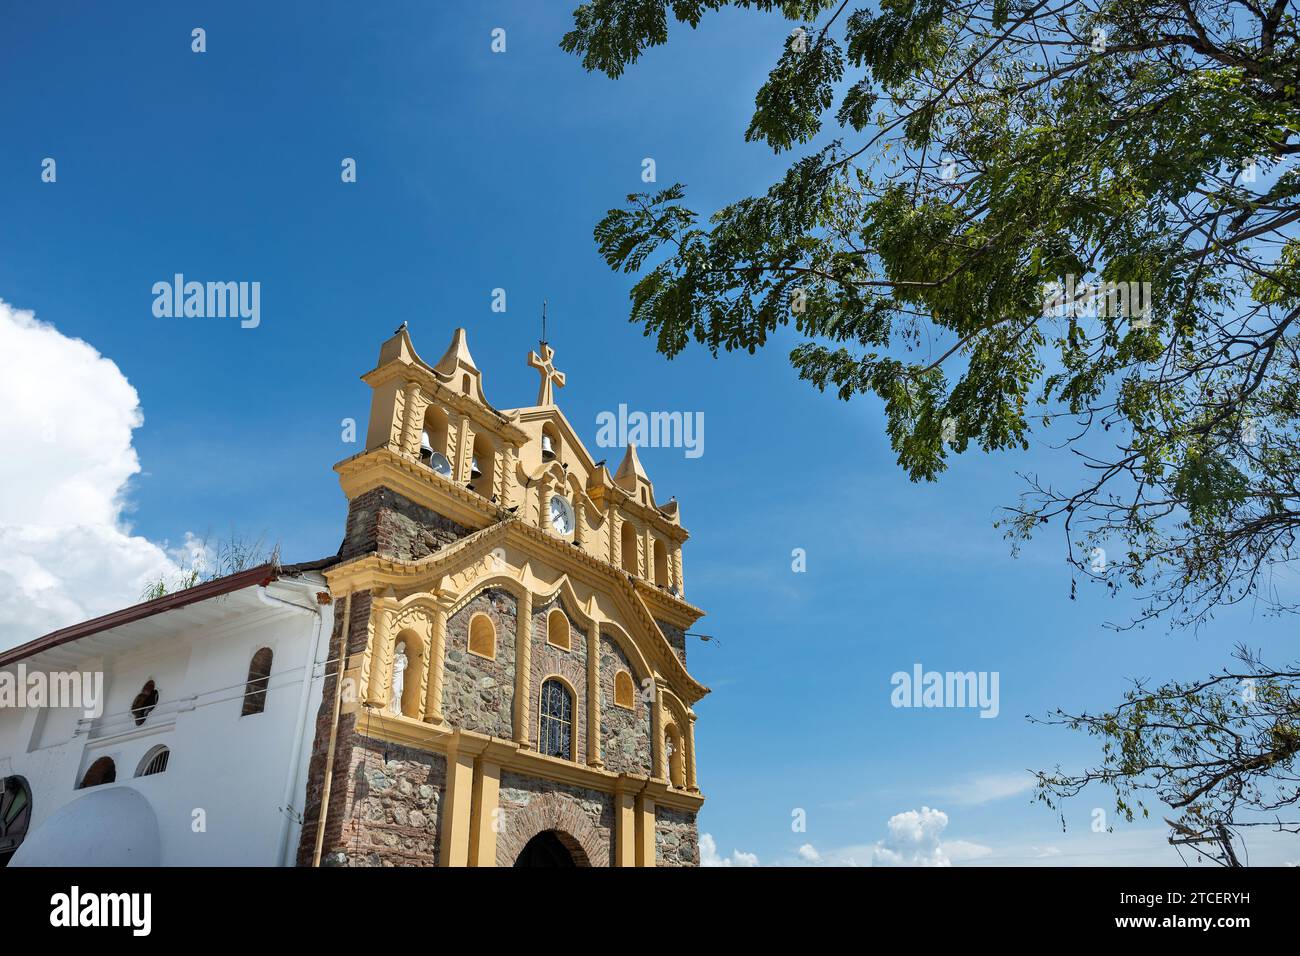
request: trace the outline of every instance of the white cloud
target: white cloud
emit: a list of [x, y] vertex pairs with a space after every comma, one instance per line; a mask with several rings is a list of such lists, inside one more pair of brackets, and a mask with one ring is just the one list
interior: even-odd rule
[[718, 854], [716, 842], [710, 833], [702, 833], [699, 838], [700, 848], [701, 866], [708, 867], [759, 867], [759, 860], [755, 854], [734, 850], [730, 857], [723, 857]]
[[1027, 771], [1010, 773], [988, 774], [972, 777], [956, 784], [936, 789], [934, 793], [948, 803], [963, 806], [976, 806], [1028, 792], [1034, 787], [1036, 780], [1035, 776]]
[[849, 846], [823, 852], [808, 844], [801, 846], [797, 852], [799, 860], [806, 864], [838, 866], [931, 866], [944, 867], [982, 859], [992, 855], [992, 849], [981, 844], [963, 840], [943, 840], [942, 835], [950, 821], [946, 813], [924, 806], [919, 810], [912, 810], [896, 814], [887, 822], [887, 836], [873, 844]]
[[143, 423], [138, 395], [116, 364], [82, 340], [69, 338], [28, 311], [16, 310], [0, 299], [0, 447], [5, 451], [0, 457], [0, 648], [11, 647], [57, 628], [137, 602], [145, 585], [163, 575], [172, 580], [179, 571], [178, 562], [158, 545], [132, 533], [124, 518], [128, 481], [141, 470], [131, 433]]
[[950, 821], [946, 813], [923, 806], [920, 811], [912, 810], [894, 815], [887, 823], [888, 836], [876, 844], [872, 859], [875, 865], [900, 866], [949, 866], [952, 862], [944, 851], [939, 837]]

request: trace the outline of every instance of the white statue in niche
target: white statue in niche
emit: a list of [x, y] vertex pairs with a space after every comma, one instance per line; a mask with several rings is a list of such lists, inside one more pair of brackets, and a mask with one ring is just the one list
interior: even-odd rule
[[390, 698], [387, 710], [396, 715], [400, 715], [401, 711], [404, 685], [404, 672], [408, 664], [405, 641], [399, 641], [395, 647], [392, 674]]

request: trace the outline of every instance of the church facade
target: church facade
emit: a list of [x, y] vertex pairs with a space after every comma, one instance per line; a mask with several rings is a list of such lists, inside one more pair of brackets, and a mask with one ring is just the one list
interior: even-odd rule
[[[553, 399], [564, 380], [544, 342], [528, 362], [542, 377], [536, 405], [504, 411], [491, 406], [462, 329], [434, 366], [419, 359], [404, 328], [382, 345], [379, 364], [362, 378], [373, 390], [366, 449], [335, 466], [349, 507], [339, 554], [300, 566], [268, 563], [62, 629], [0, 653], [0, 865], [599, 866], [690, 866], [699, 864], [694, 704], [708, 691], [687, 670], [686, 633], [703, 613], [684, 599], [682, 546], [687, 538], [675, 500], [661, 505], [633, 447], [613, 472], [592, 457]], [[17, 691], [69, 681], [96, 689], [94, 701], [8, 700]]]
[[461, 328], [437, 364], [421, 361], [404, 327], [381, 347], [379, 364], [362, 378], [373, 390], [365, 450], [335, 466], [349, 504], [345, 536], [336, 564], [324, 570], [336, 609], [328, 670], [315, 727], [298, 858], [300, 865], [508, 865], [677, 866], [699, 864], [696, 816], [703, 801], [696, 779], [694, 705], [707, 691], [687, 670], [686, 633], [703, 612], [685, 600], [681, 548], [687, 537], [676, 500], [662, 505], [632, 446], [614, 472], [593, 458], [554, 400], [564, 381], [545, 342], [528, 359], [541, 378], [536, 405], [508, 411], [492, 406]]

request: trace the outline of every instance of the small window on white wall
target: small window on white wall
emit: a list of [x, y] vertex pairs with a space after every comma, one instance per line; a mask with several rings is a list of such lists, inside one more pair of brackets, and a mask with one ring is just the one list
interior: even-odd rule
[[167, 769], [170, 753], [169, 749], [164, 746], [157, 746], [147, 753], [136, 776], [141, 777], [163, 773]]

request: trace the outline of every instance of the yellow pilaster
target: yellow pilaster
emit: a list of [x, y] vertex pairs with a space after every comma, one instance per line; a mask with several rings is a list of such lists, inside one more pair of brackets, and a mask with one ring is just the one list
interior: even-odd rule
[[575, 511], [575, 525], [574, 540], [578, 547], [583, 547], [585, 543], [585, 507], [581, 495], [577, 495], [574, 505]]
[[685, 759], [686, 785], [689, 790], [698, 792], [696, 776], [695, 726], [696, 718], [694, 712], [689, 712], [686, 731], [686, 748]]
[[588, 752], [588, 765], [599, 768], [604, 766], [601, 757], [601, 710], [599, 676], [599, 620], [594, 620], [588, 629], [587, 644]]
[[655, 804], [653, 799], [644, 793], [636, 797], [635, 810], [635, 838], [636, 844], [635, 865], [641, 867], [652, 867], [656, 865], [655, 828]]
[[618, 867], [632, 867], [637, 865], [637, 856], [636, 797], [635, 793], [624, 790], [621, 783], [616, 789], [614, 796], [615, 830], [615, 846], [614, 865]]
[[609, 515], [610, 549], [610, 563], [617, 568], [621, 568], [621, 517], [616, 508], [611, 508]]
[[474, 439], [475, 435], [473, 425], [467, 417], [462, 416], [460, 427], [460, 444], [459, 455], [456, 465], [457, 482], [463, 484], [470, 480], [471, 464], [473, 455]]
[[504, 508], [511, 507], [514, 503], [516, 480], [517, 454], [515, 446], [507, 442], [503, 453], [504, 461], [502, 472], [502, 479], [499, 505]]
[[532, 623], [532, 592], [525, 592], [518, 604], [517, 613], [515, 666], [516, 673], [514, 719], [515, 741], [524, 747], [529, 747], [530, 731], [530, 703]]
[[475, 764], [474, 775], [474, 788], [469, 865], [491, 867], [496, 865], [496, 847], [500, 777], [501, 770], [500, 765], [481, 757]]
[[395, 599], [388, 596], [374, 598], [372, 608], [373, 624], [370, 650], [370, 663], [365, 701], [372, 706], [383, 707], [387, 705], [393, 658], [393, 641], [390, 633], [391, 617], [390, 611], [396, 604]]
[[472, 754], [463, 753], [459, 747], [460, 733], [456, 731], [448, 748], [447, 757], [447, 778], [442, 813], [440, 854], [439, 865], [445, 867], [463, 867], [469, 864], [471, 821], [474, 793], [474, 758]]
[[641, 575], [648, 581], [654, 584], [653, 549], [653, 533], [648, 524], [643, 530], [641, 541], [641, 549], [643, 556], [641, 564]]
[[650, 703], [652, 718], [652, 758], [653, 770], [652, 777], [658, 779], [666, 779], [667, 775], [665, 765], [664, 740], [664, 718], [660, 687], [657, 678], [654, 685], [654, 698]]
[[672, 561], [674, 581], [680, 595], [684, 597], [684, 586], [682, 564], [682, 555], [680, 543], [672, 548]]
[[431, 638], [429, 674], [424, 712], [424, 719], [430, 723], [441, 723], [443, 719], [441, 710], [445, 665], [446, 643], [446, 611], [440, 608], [434, 613]]
[[413, 380], [407, 380], [403, 387], [404, 399], [400, 449], [401, 453], [412, 455], [416, 454], [418, 449], [420, 417], [422, 403], [420, 399], [419, 384]]

